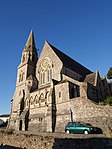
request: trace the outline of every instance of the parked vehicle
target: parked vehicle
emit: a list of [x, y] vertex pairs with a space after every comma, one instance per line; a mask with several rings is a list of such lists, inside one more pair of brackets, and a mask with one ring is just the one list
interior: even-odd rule
[[1, 127], [4, 123], [4, 121], [0, 119], [0, 125]]
[[102, 130], [100, 128], [94, 127], [90, 124], [83, 123], [79, 122], [68, 122], [68, 123], [65, 128], [65, 132], [68, 134], [70, 133], [83, 134], [89, 134], [102, 133]]

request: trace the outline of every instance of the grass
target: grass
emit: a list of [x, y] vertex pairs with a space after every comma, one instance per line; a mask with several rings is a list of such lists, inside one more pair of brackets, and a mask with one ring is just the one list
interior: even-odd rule
[[2, 128], [1, 130], [0, 128], [0, 133], [13, 134], [14, 130], [15, 129], [10, 129]]

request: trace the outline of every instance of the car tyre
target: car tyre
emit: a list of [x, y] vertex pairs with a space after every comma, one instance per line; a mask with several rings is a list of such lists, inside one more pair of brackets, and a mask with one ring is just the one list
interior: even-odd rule
[[68, 130], [65, 131], [67, 132], [65, 133], [70, 134], [70, 131]]
[[88, 134], [90, 133], [86, 130], [84, 130], [84, 134]]

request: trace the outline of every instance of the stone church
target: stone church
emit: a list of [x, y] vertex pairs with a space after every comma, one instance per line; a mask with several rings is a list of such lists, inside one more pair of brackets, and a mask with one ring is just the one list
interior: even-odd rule
[[[73, 105], [76, 101], [89, 100], [95, 103], [101, 102], [104, 98], [111, 94], [112, 90], [111, 86], [107, 83], [106, 78], [100, 78], [99, 71], [93, 72], [80, 64], [59, 50], [47, 41], [46, 40], [39, 58], [37, 51], [35, 42], [33, 32], [31, 31], [25, 46], [22, 53], [21, 61], [17, 69], [17, 79], [15, 91], [13, 97], [11, 101], [11, 112], [9, 126], [10, 128], [14, 128], [16, 130], [22, 130], [24, 131], [29, 130], [51, 132], [60, 131], [64, 131], [64, 127], [68, 121], [76, 120], [74, 119], [81, 116], [77, 116], [77, 109], [75, 113]], [[77, 108], [77, 103], [75, 110]]]

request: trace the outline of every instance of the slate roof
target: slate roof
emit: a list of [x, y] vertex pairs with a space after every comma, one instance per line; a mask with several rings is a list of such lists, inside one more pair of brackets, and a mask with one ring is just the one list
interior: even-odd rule
[[55, 47], [49, 43], [48, 42], [49, 45], [53, 50], [59, 58], [63, 63], [64, 66], [74, 71], [82, 76], [87, 76], [85, 75], [89, 74], [93, 72], [91, 71], [85, 67], [74, 60], [59, 50]]

